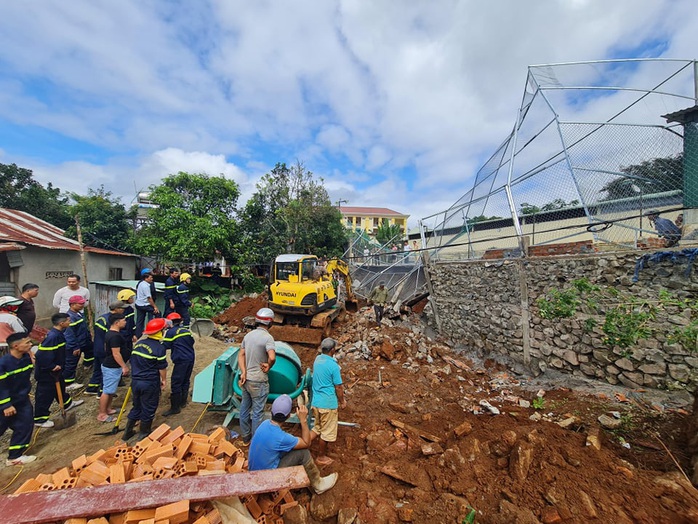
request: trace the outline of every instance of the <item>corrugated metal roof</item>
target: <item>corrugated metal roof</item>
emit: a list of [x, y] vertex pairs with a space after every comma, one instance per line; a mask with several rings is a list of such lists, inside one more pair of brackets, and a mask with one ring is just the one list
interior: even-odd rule
[[340, 206], [340, 212], [344, 215], [356, 215], [369, 216], [373, 215], [384, 216], [409, 217], [409, 215], [405, 215], [387, 208], [377, 207], [358, 207]]
[[[113, 287], [117, 287], [125, 289], [130, 289], [135, 291], [137, 286], [140, 281], [138, 280], [116, 280], [112, 281], [94, 281], [90, 284], [96, 284]], [[156, 291], [160, 292], [164, 292], [165, 284], [158, 282], [154, 282]]]
[[[0, 243], [20, 243], [50, 249], [58, 249], [79, 251], [79, 243], [75, 240], [65, 237], [63, 230], [26, 212], [4, 208], [0, 208]], [[85, 245], [84, 250], [92, 253], [125, 256], [133, 257], [137, 255], [93, 247]]]
[[20, 244], [14, 243], [0, 243], [0, 252], [15, 251], [17, 251], [22, 250], [26, 248], [26, 246]]

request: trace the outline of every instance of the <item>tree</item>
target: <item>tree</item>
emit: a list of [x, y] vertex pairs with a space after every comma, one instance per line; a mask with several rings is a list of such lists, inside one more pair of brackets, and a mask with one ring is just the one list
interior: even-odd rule
[[239, 234], [239, 228], [235, 216], [236, 204], [240, 193], [237, 183], [222, 176], [211, 177], [205, 174], [191, 174], [183, 172], [164, 178], [160, 185], [150, 187], [150, 198], [155, 207], [150, 210], [148, 222], [136, 233], [132, 248], [137, 252], [176, 261], [203, 260], [211, 260], [218, 250], [228, 259], [232, 254], [232, 248]]
[[247, 253], [250, 263], [258, 263], [273, 260], [278, 254], [287, 252], [310, 253], [320, 256], [338, 256], [342, 254], [346, 243], [346, 235], [340, 211], [332, 205], [322, 179], [315, 180], [313, 173], [307, 170], [302, 163], [298, 162], [290, 168], [284, 163], [277, 163], [270, 173], [265, 174], [257, 185], [257, 191], [247, 203], [241, 215], [242, 236], [239, 251]]
[[601, 188], [599, 192], [607, 194], [601, 201], [615, 200], [625, 198], [632, 198], [650, 194], [683, 189], [683, 152], [673, 156], [655, 158], [625, 167], [620, 167], [620, 172], [627, 176], [619, 175]]
[[19, 167], [15, 164], [0, 164], [0, 207], [13, 209], [29, 213], [62, 229], [69, 227], [74, 221], [69, 213], [68, 196], [63, 194], [49, 182], [46, 188], [34, 179], [32, 170]]
[[[105, 190], [103, 185], [98, 190], [89, 189], [87, 197], [72, 193], [71, 197], [75, 203], [70, 208], [70, 214], [74, 217], [79, 216], [84, 242], [89, 245], [124, 251], [128, 249], [132, 233], [130, 222], [133, 218], [133, 211], [127, 212], [123, 204], [117, 199], [112, 198], [112, 193]], [[66, 235], [77, 240], [77, 232], [75, 222], [66, 231]]]
[[575, 207], [580, 205], [580, 201], [576, 199], [568, 202], [561, 198], [557, 198], [545, 204], [540, 207], [526, 203], [520, 203], [519, 215], [533, 215], [539, 213], [563, 209], [571, 207]]
[[396, 224], [390, 224], [387, 219], [383, 219], [383, 220], [376, 230], [376, 239], [381, 245], [401, 243], [404, 235], [401, 227]]

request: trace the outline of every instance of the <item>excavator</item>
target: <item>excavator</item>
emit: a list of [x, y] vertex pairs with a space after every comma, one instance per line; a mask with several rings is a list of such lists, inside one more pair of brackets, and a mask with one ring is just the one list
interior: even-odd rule
[[324, 267], [316, 255], [300, 254], [281, 254], [275, 260], [272, 268], [269, 289], [270, 296], [268, 305], [275, 313], [274, 324], [269, 331], [276, 340], [306, 344], [319, 344], [323, 338], [330, 336], [333, 321], [345, 311], [356, 311], [358, 307], [352, 288], [352, 280], [347, 263], [340, 259], [330, 259]]

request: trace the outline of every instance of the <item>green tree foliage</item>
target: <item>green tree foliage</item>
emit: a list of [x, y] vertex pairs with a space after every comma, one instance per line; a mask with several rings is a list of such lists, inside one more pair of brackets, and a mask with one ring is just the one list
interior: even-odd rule
[[257, 185], [257, 191], [247, 203], [241, 215], [241, 228], [243, 232], [238, 251], [246, 254], [248, 263], [261, 263], [270, 261], [280, 253], [310, 253], [320, 256], [338, 256], [342, 254], [346, 241], [346, 235], [339, 210], [332, 205], [322, 179], [316, 180], [312, 172], [308, 171], [302, 163], [298, 162], [289, 168], [285, 163], [277, 163], [270, 173], [265, 174]]
[[601, 188], [600, 193], [606, 193], [603, 201], [637, 197], [645, 195], [675, 190], [681, 190], [683, 186], [683, 152], [673, 156], [656, 158], [625, 167], [621, 167], [620, 171], [628, 176], [618, 176]]
[[60, 228], [64, 229], [70, 226], [73, 222], [68, 205], [68, 195], [61, 194], [60, 189], [53, 187], [50, 182], [46, 188], [34, 179], [32, 170], [19, 167], [15, 164], [0, 164], [0, 207], [13, 209], [27, 212]]
[[212, 177], [205, 174], [191, 174], [183, 172], [164, 178], [160, 185], [150, 187], [150, 201], [157, 206], [149, 212], [149, 221], [136, 234], [133, 244], [134, 252], [180, 261], [213, 259], [216, 250], [220, 251], [226, 258], [232, 258], [232, 248], [239, 234], [238, 224], [235, 218], [235, 208], [239, 193], [238, 184], [221, 176]]
[[[71, 198], [76, 203], [70, 207], [70, 215], [79, 217], [84, 243], [90, 245], [107, 249], [128, 250], [132, 232], [131, 221], [133, 217], [133, 211], [127, 212], [124, 206], [119, 200], [112, 197], [112, 193], [105, 190], [103, 185], [97, 190], [89, 189], [87, 196], [71, 194]], [[66, 235], [77, 240], [77, 231], [75, 223], [66, 229]]]
[[576, 199], [568, 202], [561, 198], [557, 198], [539, 207], [528, 203], [520, 203], [519, 215], [530, 215], [572, 207], [576, 207], [580, 205], [580, 201]]
[[500, 219], [503, 217], [496, 216], [492, 216], [488, 217], [485, 215], [479, 215], [471, 218], [467, 218], [466, 223], [469, 225], [473, 225], [477, 223], [492, 220]]
[[390, 224], [385, 218], [376, 230], [376, 239], [381, 245], [390, 244], [396, 244], [400, 245], [402, 242], [404, 234], [401, 227], [396, 224]]

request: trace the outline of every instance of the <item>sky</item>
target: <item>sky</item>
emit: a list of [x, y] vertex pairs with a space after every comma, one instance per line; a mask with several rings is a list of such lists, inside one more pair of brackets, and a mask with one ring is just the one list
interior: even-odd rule
[[0, 162], [30, 168], [39, 182], [81, 194], [102, 186], [128, 206], [140, 191], [179, 171], [225, 176], [240, 184], [242, 205], [254, 192], [256, 182], [278, 162], [301, 163], [324, 181], [333, 203], [343, 200], [349, 206], [385, 207], [410, 215], [410, 228], [421, 218], [445, 210], [472, 187], [477, 170], [511, 132], [523, 94], [528, 65], [632, 57], [698, 58], [698, 11], [693, 0], [428, 0], [367, 2], [356, 0], [277, 1], [195, 0], [40, 0], [33, 2], [0, 1]]

